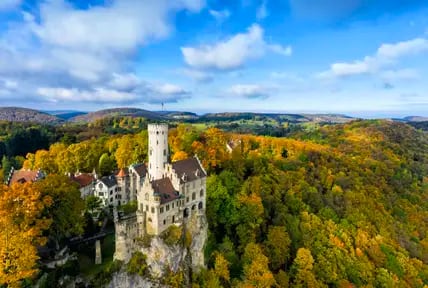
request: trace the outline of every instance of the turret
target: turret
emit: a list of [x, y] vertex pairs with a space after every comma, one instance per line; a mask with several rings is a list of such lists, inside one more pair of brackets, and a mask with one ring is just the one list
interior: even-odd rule
[[168, 155], [168, 124], [148, 124], [149, 146], [149, 165], [148, 169], [150, 180], [154, 180], [161, 179], [165, 173], [165, 164], [167, 163]]

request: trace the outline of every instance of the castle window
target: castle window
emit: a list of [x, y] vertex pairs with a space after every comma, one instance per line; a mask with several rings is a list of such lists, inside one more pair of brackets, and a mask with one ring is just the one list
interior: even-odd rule
[[166, 205], [166, 211], [169, 211], [170, 207], [169, 205], [170, 204]]
[[190, 202], [189, 201], [189, 197], [186, 197], [186, 203]]
[[121, 201], [118, 201], [118, 205], [120, 206], [121, 205]]
[[192, 194], [192, 200], [195, 200], [196, 198], [196, 194], [194, 191]]
[[203, 204], [201, 201], [198, 205], [199, 210], [203, 209]]
[[100, 192], [98, 193], [99, 197], [103, 197], [104, 196], [103, 192]]
[[172, 216], [172, 223], [175, 223], [175, 216]]
[[192, 208], [192, 210], [195, 210], [196, 209], [196, 205], [193, 205]]
[[202, 188], [200, 191], [200, 197], [203, 197], [204, 196], [204, 192]]
[[165, 226], [166, 224], [166, 220], [164, 218], [163, 223]]
[[114, 194], [113, 193], [113, 191], [110, 191], [110, 195]]
[[163, 213], [164, 212], [164, 208], [162, 207], [160, 207], [160, 213]]
[[153, 207], [151, 207], [151, 213], [154, 214], [155, 212], [155, 208]]
[[172, 209], [174, 209], [174, 201], [172, 204]]
[[111, 202], [113, 202], [113, 198], [111, 196], [110, 201]]

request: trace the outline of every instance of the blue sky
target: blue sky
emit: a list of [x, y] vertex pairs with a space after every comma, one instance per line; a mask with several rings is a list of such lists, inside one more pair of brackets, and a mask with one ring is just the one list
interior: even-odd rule
[[167, 110], [184, 110], [197, 112], [234, 111], [337, 113], [371, 117], [384, 117], [414, 115], [428, 116], [428, 0], [206, 0], [95, 0], [89, 1], [45, 0], [0, 0], [0, 106], [20, 106], [47, 110], [60, 109], [95, 110], [111, 107], [138, 107], [151, 110], [159, 110], [163, 102]]

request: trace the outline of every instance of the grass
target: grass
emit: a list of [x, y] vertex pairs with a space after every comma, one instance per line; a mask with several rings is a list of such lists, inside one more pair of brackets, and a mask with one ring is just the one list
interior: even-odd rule
[[82, 275], [89, 276], [95, 275], [103, 270], [110, 264], [113, 262], [113, 256], [115, 249], [115, 243], [114, 234], [105, 237], [101, 244], [102, 258], [102, 264], [96, 265], [95, 262], [95, 244], [89, 245], [82, 245], [79, 252], [78, 259], [80, 267], [80, 271]]

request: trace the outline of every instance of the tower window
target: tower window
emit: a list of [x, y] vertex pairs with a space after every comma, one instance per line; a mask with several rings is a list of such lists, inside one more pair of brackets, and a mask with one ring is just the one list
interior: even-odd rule
[[170, 207], [169, 205], [170, 204], [166, 205], [166, 211], [169, 211]]

